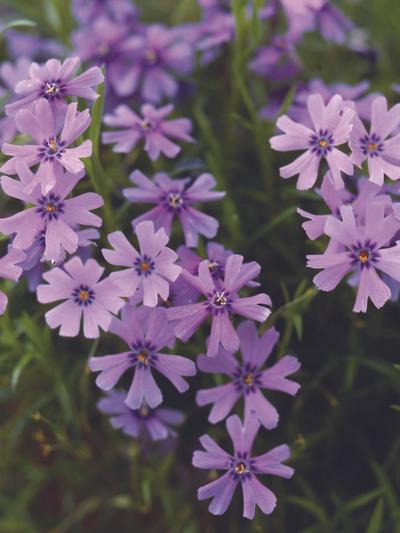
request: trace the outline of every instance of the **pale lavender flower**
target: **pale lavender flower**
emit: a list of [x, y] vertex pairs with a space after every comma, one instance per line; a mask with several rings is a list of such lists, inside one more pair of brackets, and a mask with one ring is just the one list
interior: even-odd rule
[[189, 74], [193, 67], [193, 48], [182, 39], [174, 29], [169, 29], [159, 24], [152, 24], [145, 28], [143, 34], [139, 33], [127, 39], [124, 44], [122, 51], [126, 57], [126, 64], [120, 63], [120, 70], [119, 83], [114, 85], [115, 93], [121, 97], [132, 95], [140, 89], [141, 98], [145, 101], [157, 103], [164, 98], [173, 98], [178, 90], [178, 83], [174, 76]]
[[231, 501], [234, 491], [239, 483], [241, 487], [243, 496], [243, 517], [250, 519], [254, 519], [256, 504], [264, 514], [271, 514], [276, 505], [276, 497], [273, 492], [261, 483], [256, 477], [261, 474], [268, 474], [290, 479], [295, 472], [292, 468], [281, 463], [290, 457], [290, 451], [288, 445], [280, 445], [259, 456], [252, 456], [251, 451], [255, 437], [259, 428], [259, 423], [254, 417], [248, 418], [243, 426], [238, 416], [234, 415], [227, 419], [226, 426], [233, 444], [233, 454], [225, 452], [209, 435], [204, 435], [199, 439], [205, 451], [195, 451], [193, 457], [193, 465], [198, 468], [214, 470], [226, 470], [224, 475], [198, 489], [198, 500], [213, 498], [208, 509], [213, 515], [221, 515], [225, 513]]
[[63, 123], [62, 129], [58, 126], [49, 101], [41, 98], [36, 105], [34, 111], [23, 109], [18, 112], [15, 118], [17, 127], [20, 132], [31, 136], [36, 143], [21, 145], [4, 143], [2, 147], [2, 152], [13, 157], [0, 168], [5, 174], [17, 174], [19, 165], [25, 165], [29, 167], [39, 164], [35, 177], [27, 187], [26, 192], [31, 193], [39, 182], [43, 194], [47, 194], [56, 184], [57, 167], [63, 166], [67, 171], [75, 174], [83, 170], [84, 165], [80, 158], [90, 157], [92, 150], [92, 142], [88, 139], [76, 147], [69, 147], [88, 127], [91, 121], [88, 109], [82, 112], [77, 112], [77, 103], [72, 103], [68, 105]]
[[354, 26], [351, 20], [344, 15], [341, 11], [328, 0], [325, 0], [320, 8], [315, 13], [316, 23], [322, 35], [327, 41], [343, 44], [346, 40], [348, 33], [352, 30]]
[[379, 96], [373, 100], [371, 107], [371, 120], [370, 131], [368, 132], [360, 119], [356, 114], [353, 120], [353, 128], [351, 133], [349, 142], [352, 152], [351, 158], [354, 164], [361, 167], [363, 162], [367, 159], [368, 163], [369, 179], [373, 182], [379, 185], [383, 184], [385, 175], [394, 180], [400, 179], [400, 133], [393, 135], [400, 125], [400, 104], [397, 104], [388, 110], [386, 98], [382, 96]]
[[122, 320], [114, 319], [111, 325], [110, 331], [122, 338], [130, 348], [126, 352], [100, 357], [90, 357], [89, 362], [89, 368], [94, 372], [101, 372], [96, 380], [97, 386], [103, 390], [111, 390], [126, 371], [132, 369], [134, 374], [131, 386], [126, 396], [125, 403], [132, 409], [140, 409], [144, 401], [151, 408], [155, 408], [161, 403], [163, 398], [162, 393], [154, 379], [152, 371], [156, 370], [162, 374], [182, 393], [190, 387], [182, 376], [192, 376], [196, 374], [196, 368], [193, 362], [187, 358], [177, 355], [171, 355], [161, 352], [164, 347], [169, 345], [174, 336], [166, 316], [166, 310], [162, 308], [149, 309], [144, 307], [138, 308], [128, 306], [124, 309]]
[[338, 246], [324, 253], [307, 256], [307, 267], [324, 270], [314, 277], [314, 282], [319, 289], [326, 291], [330, 291], [334, 289], [345, 275], [351, 272], [356, 274], [358, 282], [358, 288], [355, 304], [353, 308], [355, 312], [366, 312], [369, 298], [378, 309], [391, 297], [390, 287], [378, 276], [377, 269], [400, 282], [400, 244], [392, 245], [392, 241], [400, 228], [400, 223], [390, 214], [385, 216], [385, 202], [375, 200], [369, 204], [365, 214], [365, 223], [357, 221], [352, 206], [342, 206], [340, 210], [341, 220], [330, 216], [326, 222], [324, 231]]
[[155, 233], [153, 221], [144, 221], [137, 225], [135, 230], [139, 244], [139, 252], [135, 249], [121, 231], [117, 231], [108, 235], [108, 240], [113, 248], [112, 250], [102, 249], [103, 256], [112, 265], [127, 267], [125, 269], [111, 274], [111, 278], [124, 292], [124, 296], [132, 296], [140, 286], [143, 290], [143, 302], [145, 306], [154, 307], [158, 305], [158, 295], [165, 301], [169, 296], [169, 283], [175, 281], [183, 269], [175, 263], [178, 257], [174, 251], [166, 246], [169, 239], [162, 227]]
[[263, 293], [248, 297], [240, 297], [237, 292], [246, 285], [260, 273], [260, 266], [255, 262], [243, 264], [243, 256], [237, 255], [231, 255], [226, 261], [224, 278], [223, 282], [216, 281], [211, 274], [207, 260], [200, 263], [197, 277], [184, 270], [181, 275], [187, 282], [191, 284], [204, 296], [206, 300], [193, 304], [174, 307], [167, 310], [169, 320], [177, 320], [178, 322], [175, 328], [175, 336], [186, 342], [198, 328], [203, 321], [210, 317], [212, 321], [211, 330], [207, 350], [207, 356], [213, 356], [217, 355], [220, 344], [228, 351], [235, 352], [239, 347], [239, 337], [233, 326], [230, 318], [232, 314], [237, 314], [256, 321], [262, 322], [266, 320], [271, 311], [266, 307], [271, 305], [270, 297]]
[[250, 69], [259, 76], [276, 81], [281, 81], [286, 80], [296, 75], [299, 71], [301, 67], [301, 63], [297, 55], [295, 46], [296, 41], [290, 33], [286, 35], [277, 35], [273, 37], [270, 45], [257, 49], [255, 57], [249, 64]]
[[202, 174], [194, 180], [190, 178], [178, 179], [172, 179], [165, 173], [156, 173], [152, 181], [141, 172], [137, 170], [130, 175], [130, 179], [137, 187], [124, 189], [123, 194], [129, 201], [136, 203], [150, 203], [158, 205], [132, 221], [134, 227], [143, 220], [153, 220], [156, 229], [163, 227], [167, 234], [170, 235], [172, 223], [175, 217], [180, 220], [183, 229], [186, 246], [197, 247], [199, 233], [209, 239], [215, 237], [219, 224], [215, 218], [205, 214], [192, 207], [196, 203], [203, 202], [216, 201], [224, 197], [226, 193], [211, 191], [216, 185], [216, 179], [211, 174]]
[[176, 436], [176, 432], [169, 426], [174, 425], [179, 425], [183, 423], [185, 418], [182, 412], [174, 409], [160, 407], [152, 410], [145, 402], [139, 409], [131, 409], [125, 403], [126, 391], [117, 390], [112, 390], [104, 397], [97, 402], [97, 407], [103, 414], [110, 415], [110, 422], [113, 428], [117, 429], [121, 429], [124, 434], [136, 438], [156, 440], [163, 440], [170, 436]]
[[277, 126], [285, 133], [271, 138], [270, 142], [273, 149], [280, 151], [307, 150], [290, 164], [280, 168], [280, 177], [287, 178], [299, 174], [297, 188], [302, 190], [311, 188], [317, 180], [319, 167], [322, 159], [326, 159], [334, 183], [336, 188], [342, 188], [344, 184], [341, 173], [352, 174], [353, 167], [350, 156], [339, 150], [335, 147], [347, 143], [352, 127], [352, 120], [355, 112], [343, 103], [342, 97], [338, 95], [333, 96], [326, 107], [320, 94], [309, 95], [307, 102], [308, 112], [313, 123], [313, 129], [295, 122], [285, 115], [278, 119]]
[[[7, 253], [0, 260], [0, 278], [4, 278], [9, 279], [13, 281], [17, 281], [21, 275], [23, 270], [20, 264], [26, 257], [25, 253], [20, 250], [14, 249], [16, 248], [9, 247]], [[0, 290], [0, 315], [4, 313], [8, 302], [8, 298], [4, 292]]]
[[62, 336], [74, 337], [78, 335], [82, 316], [83, 316], [83, 330], [86, 338], [97, 338], [99, 334], [99, 327], [105, 331], [108, 330], [114, 314], [118, 313], [125, 303], [121, 296], [121, 290], [108, 276], [100, 280], [104, 270], [94, 259], [88, 259], [84, 264], [80, 258], [75, 256], [63, 265], [63, 269], [56, 267], [45, 273], [42, 278], [49, 283], [40, 285], [37, 289], [37, 298], [40, 303], [48, 303], [62, 300], [66, 301], [47, 312], [45, 316], [47, 324], [53, 329], [61, 325], [59, 333]]
[[172, 104], [157, 108], [150, 104], [144, 104], [141, 108], [142, 118], [125, 105], [121, 105], [117, 107], [112, 115], [105, 115], [104, 120], [105, 124], [111, 127], [118, 127], [123, 128], [116, 131], [108, 132], [103, 133], [102, 138], [104, 144], [115, 144], [113, 150], [116, 152], [129, 153], [137, 144], [141, 140], [145, 142], [144, 149], [148, 154], [150, 159], [154, 161], [162, 154], [169, 158], [174, 158], [181, 150], [180, 146], [170, 140], [169, 137], [182, 141], [189, 142], [194, 142], [194, 139], [189, 135], [193, 125], [190, 120], [185, 118], [170, 120], [164, 120], [173, 110]]
[[197, 367], [204, 372], [223, 374], [227, 375], [230, 379], [229, 383], [198, 391], [196, 397], [197, 405], [202, 406], [213, 403], [208, 420], [212, 423], [216, 423], [224, 419], [231, 411], [240, 398], [244, 397], [244, 418], [254, 415], [267, 430], [277, 427], [279, 415], [275, 407], [262, 394], [261, 389], [276, 390], [295, 396], [301, 385], [285, 377], [295, 372], [301, 367], [297, 357], [286, 355], [268, 368], [263, 370], [261, 368], [270, 355], [279, 338], [279, 334], [275, 328], [270, 328], [259, 338], [255, 324], [251, 321], [245, 321], [238, 326], [238, 332], [243, 362], [241, 363], [230, 353], [220, 348], [217, 357], [208, 357], [201, 354], [197, 359]]
[[90, 28], [94, 21], [99, 17], [105, 16], [116, 22], [124, 24], [131, 23], [136, 20], [137, 13], [137, 9], [130, 0], [72, 0], [72, 8], [74, 16], [80, 23], [87, 24]]
[[34, 178], [32, 172], [26, 167], [20, 167], [20, 177], [22, 181], [18, 181], [6, 176], [1, 176], [1, 187], [8, 196], [19, 199], [32, 206], [14, 215], [0, 220], [0, 231], [8, 236], [14, 234], [13, 247], [24, 250], [30, 247], [40, 234], [44, 241], [43, 259], [57, 263], [66, 252], [72, 254], [78, 249], [78, 234], [75, 227], [79, 224], [100, 227], [102, 222], [100, 217], [89, 211], [103, 206], [103, 198], [96, 193], [88, 192], [73, 198], [66, 199], [74, 187], [83, 176], [83, 172], [76, 174], [61, 171], [56, 177], [56, 184], [50, 192], [43, 196], [39, 185], [29, 194], [25, 192], [26, 184], [31, 182]]

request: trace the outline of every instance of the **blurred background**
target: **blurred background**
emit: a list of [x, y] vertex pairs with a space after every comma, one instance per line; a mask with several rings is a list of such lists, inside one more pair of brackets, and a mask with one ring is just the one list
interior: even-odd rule
[[[354, 291], [344, 282], [333, 293], [316, 293], [312, 284], [313, 272], [305, 269], [305, 255], [323, 250], [323, 243], [307, 241], [296, 207], [324, 212], [316, 193], [296, 191], [294, 181], [280, 180], [278, 168], [290, 159], [270, 150], [268, 140], [274, 130], [274, 122], [258, 119], [258, 112], [280, 86], [279, 82], [257, 78], [247, 67], [258, 46], [268, 44], [272, 30], [268, 21], [237, 20], [236, 41], [226, 44], [211, 62], [199, 66], [188, 81], [177, 106], [179, 116], [191, 117], [197, 144], [185, 149], [180, 161], [163, 161], [152, 167], [147, 158], [136, 152], [125, 157], [103, 147], [99, 154], [109, 180], [114, 217], [106, 230], [118, 228], [130, 232], [130, 220], [144, 209], [126, 204], [120, 192], [134, 167], [148, 175], [161, 168], [177, 176], [195, 175], [206, 169], [217, 177], [219, 188], [227, 191], [227, 199], [206, 209], [221, 221], [217, 241], [262, 265], [261, 286], [272, 298], [275, 312], [271, 319], [282, 333], [277, 355], [291, 352], [302, 361], [302, 369], [294, 378], [303, 386], [295, 398], [269, 394], [280, 413], [280, 425], [272, 431], [261, 430], [255, 445], [258, 454], [286, 441], [293, 451], [290, 463], [296, 471], [292, 481], [269, 478], [262, 480], [278, 495], [278, 507], [268, 518], [258, 511], [253, 522], [243, 520], [239, 490], [225, 516], [213, 517], [207, 510], [208, 502], [197, 502], [196, 489], [211, 479], [207, 471], [195, 470], [190, 463], [200, 435], [208, 431], [227, 450], [231, 446], [223, 423], [211, 428], [207, 421], [208, 409], [195, 407], [195, 390], [212, 385], [212, 376], [200, 374], [190, 381], [190, 392], [180, 396], [165, 380], [161, 381], [168, 405], [184, 411], [186, 419], [176, 438], [154, 444], [132, 440], [113, 429], [95, 407], [100, 395], [86, 366], [88, 357], [121, 351], [117, 338], [106, 333], [97, 341], [61, 338], [46, 327], [43, 316], [45, 310], [28, 291], [25, 280], [13, 287], [10, 282], [1, 281], [11, 300], [7, 313], [0, 319], [0, 531], [6, 533], [122, 532], [171, 533], [256, 532], [281, 533], [399, 533], [400, 525], [400, 413], [392, 406], [400, 403], [400, 372], [393, 366], [400, 361], [400, 303], [389, 303], [380, 311], [371, 306], [365, 316], [352, 313]], [[283, 110], [299, 84], [319, 77], [327, 83], [371, 81], [371, 91], [381, 91], [392, 104], [400, 100], [390, 85], [400, 82], [400, 3], [396, 0], [345, 0], [335, 3], [356, 25], [352, 47], [327, 42], [316, 32], [306, 33], [297, 50], [304, 68], [290, 84]], [[69, 0], [0, 0], [2, 61], [13, 61], [30, 51], [21, 49], [21, 33], [44, 39], [48, 46], [35, 51], [34, 60], [43, 61], [53, 56], [73, 54], [72, 34], [78, 27]], [[198, 20], [202, 13], [195, 0], [136, 0], [141, 21], [177, 25]], [[203, 350], [205, 336], [198, 333], [187, 345], [179, 344], [175, 352], [194, 357]], [[0, 201], [2, 217], [17, 211], [19, 205], [2, 195]], [[79, 185], [82, 190], [92, 190], [90, 179]], [[233, 2], [236, 14], [242, 2]], [[178, 233], [175, 244], [182, 242]]]

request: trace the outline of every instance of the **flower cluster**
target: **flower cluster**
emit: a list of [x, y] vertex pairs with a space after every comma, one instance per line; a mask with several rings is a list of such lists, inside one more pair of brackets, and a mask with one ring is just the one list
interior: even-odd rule
[[[323, 270], [314, 277], [315, 286], [324, 291], [332, 291], [346, 275], [350, 274], [349, 283], [358, 288], [353, 311], [366, 312], [369, 298], [378, 309], [390, 298], [397, 299], [400, 279], [400, 248], [398, 241], [400, 226], [400, 215], [396, 198], [399, 192], [398, 185], [386, 185], [384, 181], [385, 176], [395, 181], [400, 178], [400, 103], [389, 109], [386, 98], [381, 95], [366, 96], [362, 105], [356, 100], [344, 100], [340, 94], [335, 94], [325, 103], [327, 94], [323, 91], [308, 96], [306, 102], [308, 114], [298, 104], [294, 104], [294, 119], [286, 115], [278, 118], [277, 127], [285, 133], [270, 138], [271, 147], [280, 151], [305, 150], [296, 160], [280, 169], [281, 176], [285, 178], [298, 174], [297, 189], [307, 189], [315, 186], [321, 166], [326, 168], [321, 187], [317, 192], [331, 211], [327, 214], [312, 214], [299, 208], [299, 213], [308, 220], [303, 225], [309, 239], [315, 240], [323, 234], [330, 238], [324, 254], [307, 255], [307, 267]], [[346, 96], [350, 98], [359, 96], [357, 92]], [[369, 100], [369, 109], [365, 104], [365, 100]], [[357, 167], [362, 172], [357, 175]]]

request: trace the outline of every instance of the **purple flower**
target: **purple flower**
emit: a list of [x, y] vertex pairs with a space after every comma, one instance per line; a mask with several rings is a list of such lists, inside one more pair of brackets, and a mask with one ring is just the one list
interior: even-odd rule
[[353, 120], [353, 127], [350, 137], [350, 145], [352, 152], [352, 162], [360, 167], [365, 160], [368, 160], [369, 179], [374, 182], [382, 186], [385, 174], [391, 179], [396, 180], [400, 178], [400, 133], [388, 138], [393, 132], [397, 130], [400, 123], [400, 104], [397, 104], [388, 110], [386, 98], [382, 96], [379, 96], [373, 100], [371, 107], [371, 124], [369, 134], [357, 114]]
[[173, 307], [167, 310], [169, 320], [179, 320], [175, 328], [175, 334], [179, 339], [186, 341], [190, 338], [203, 321], [210, 317], [212, 321], [211, 330], [207, 350], [207, 356], [213, 356], [217, 355], [220, 343], [227, 351], [234, 352], [239, 349], [239, 337], [232, 324], [230, 316], [236, 314], [261, 322], [265, 321], [270, 314], [270, 310], [266, 307], [271, 305], [270, 297], [264, 293], [242, 298], [238, 295], [238, 291], [259, 274], [261, 266], [254, 262], [243, 264], [243, 256], [237, 255], [231, 255], [226, 261], [224, 278], [223, 282], [216, 281], [211, 274], [207, 260], [200, 263], [197, 277], [184, 270], [180, 276], [196, 288], [198, 292], [205, 296], [205, 300], [198, 303]]
[[278, 425], [279, 415], [275, 408], [262, 394], [261, 389], [278, 390], [295, 396], [300, 386], [297, 382], [286, 379], [286, 376], [295, 372], [301, 367], [297, 358], [289, 355], [285, 356], [267, 369], [261, 370], [262, 366], [270, 355], [279, 338], [279, 334], [275, 328], [270, 328], [259, 338], [254, 322], [247, 321], [240, 324], [238, 328], [243, 363], [239, 363], [235, 357], [227, 351], [220, 349], [216, 357], [199, 356], [197, 360], [197, 366], [203, 372], [227, 374], [231, 382], [207, 389], [199, 390], [196, 397], [197, 404], [201, 406], [213, 404], [209, 417], [210, 423], [217, 423], [226, 417], [240, 398], [244, 397], [245, 413], [245, 419], [253, 415], [268, 429], [273, 429]]
[[216, 219], [201, 212], [191, 206], [196, 203], [207, 201], [216, 201], [224, 197], [225, 193], [212, 191], [216, 184], [215, 178], [209, 174], [202, 174], [192, 182], [191, 178], [177, 179], [173, 180], [165, 173], [156, 173], [153, 181], [149, 179], [141, 172], [137, 170], [130, 175], [130, 179], [137, 187], [124, 189], [123, 193], [128, 200], [135, 203], [154, 203], [158, 206], [131, 221], [134, 227], [143, 220], [152, 220], [157, 229], [163, 227], [169, 236], [171, 232], [171, 226], [175, 217], [179, 218], [182, 225], [187, 246], [196, 247], [198, 243], [198, 235], [202, 233], [207, 239], [215, 237], [219, 225]]
[[369, 297], [377, 308], [381, 308], [391, 295], [391, 291], [384, 281], [378, 276], [377, 270], [387, 274], [395, 280], [400, 282], [400, 244], [391, 245], [392, 241], [400, 228], [400, 224], [391, 214], [385, 215], [385, 203], [376, 199], [368, 205], [365, 216], [365, 224], [357, 221], [352, 206], [342, 206], [340, 210], [341, 220], [330, 216], [326, 222], [324, 231], [337, 246], [332, 250], [328, 250], [323, 254], [309, 255], [307, 266], [324, 270], [314, 277], [315, 285], [322, 290], [327, 291], [333, 290], [345, 275], [353, 271], [358, 277], [358, 287], [356, 300], [353, 310], [357, 312], [366, 312]]
[[[11, 247], [9, 247], [7, 254], [0, 258], [0, 278], [4, 278], [12, 280], [17, 282], [22, 272], [22, 268], [19, 264], [24, 260], [26, 256], [24, 252]], [[8, 302], [8, 299], [4, 292], [0, 290], [0, 315], [4, 313]]]
[[62, 64], [58, 59], [50, 59], [43, 65], [32, 63], [29, 70], [29, 78], [18, 82], [15, 88], [16, 93], [24, 97], [6, 106], [6, 113], [13, 117], [20, 109], [32, 106], [38, 102], [41, 98], [45, 98], [58, 112], [61, 105], [61, 112], [67, 103], [65, 98], [71, 96], [84, 98], [90, 100], [94, 100], [99, 96], [93, 88], [103, 81], [104, 77], [99, 67], [92, 67], [77, 77], [75, 75], [81, 63], [79, 57], [67, 58]]
[[134, 21], [137, 14], [137, 9], [130, 0], [73, 0], [72, 5], [73, 14], [77, 20], [84, 24], [92, 25], [94, 20], [100, 16], [107, 16], [111, 19], [124, 24], [128, 21]]
[[198, 500], [213, 498], [208, 508], [213, 515], [220, 515], [224, 514], [230, 503], [236, 487], [240, 483], [243, 496], [243, 516], [249, 519], [254, 517], [256, 504], [266, 514], [270, 514], [276, 506], [276, 498], [273, 492], [261, 483], [256, 477], [261, 474], [268, 474], [290, 479], [294, 472], [292, 468], [281, 463], [290, 457], [290, 451], [288, 445], [281, 445], [259, 456], [253, 457], [251, 451], [254, 440], [260, 426], [254, 416], [246, 420], [243, 426], [238, 416], [234, 415], [227, 419], [226, 426], [233, 444], [233, 454], [228, 453], [224, 450], [208, 435], [204, 435], [199, 439], [205, 451], [195, 451], [193, 457], [193, 465], [198, 468], [214, 470], [226, 470], [225, 474], [213, 481], [199, 488], [198, 493]]
[[139, 141], [143, 139], [145, 143], [144, 149], [148, 152], [149, 158], [154, 161], [159, 158], [160, 152], [169, 158], [173, 158], [180, 152], [181, 148], [169, 139], [169, 137], [183, 141], [190, 142], [194, 142], [194, 140], [189, 134], [192, 128], [192, 124], [190, 120], [185, 118], [170, 120], [163, 120], [173, 111], [173, 105], [170, 104], [157, 109], [152, 104], [144, 104], [141, 108], [142, 119], [135, 113], [125, 105], [121, 105], [116, 108], [113, 115], [105, 115], [104, 120], [105, 124], [112, 127], [120, 127], [124, 129], [111, 132], [104, 132], [102, 138], [104, 144], [111, 144], [116, 143], [113, 149], [116, 152], [128, 153], [136, 146]]
[[61, 172], [56, 178], [56, 183], [51, 192], [43, 195], [38, 184], [30, 194], [25, 192], [26, 184], [31, 182], [34, 178], [32, 172], [26, 167], [21, 167], [20, 172], [21, 182], [6, 176], [1, 177], [1, 185], [3, 190], [7, 195], [34, 206], [21, 211], [14, 215], [0, 220], [0, 231], [7, 235], [16, 234], [12, 244], [15, 248], [24, 250], [30, 247], [39, 236], [44, 240], [44, 248], [43, 255], [44, 259], [57, 263], [66, 252], [72, 254], [78, 249], [78, 235], [76, 227], [79, 224], [101, 227], [102, 219], [89, 211], [103, 205], [103, 199], [99, 194], [88, 192], [70, 199], [66, 198], [74, 187], [83, 176], [83, 172], [75, 174]]
[[175, 263], [178, 257], [174, 251], [166, 246], [169, 239], [162, 227], [155, 233], [153, 222], [145, 221], [137, 225], [135, 230], [139, 244], [139, 252], [133, 247], [121, 231], [117, 231], [108, 235], [108, 240], [114, 250], [102, 249], [103, 256], [112, 265], [128, 267], [123, 270], [110, 274], [113, 281], [119, 285], [125, 296], [132, 296], [140, 286], [143, 290], [143, 302], [145, 306], [154, 307], [158, 305], [158, 295], [164, 300], [168, 300], [169, 292], [169, 282], [175, 281], [183, 269]]
[[196, 374], [196, 367], [192, 361], [179, 355], [171, 355], [160, 352], [164, 347], [168, 345], [174, 336], [166, 316], [166, 310], [161, 308], [150, 309], [145, 307], [139, 308], [128, 306], [124, 310], [122, 320], [114, 319], [111, 325], [110, 331], [122, 338], [129, 347], [129, 351], [101, 357], [90, 357], [89, 362], [89, 368], [95, 372], [101, 371], [96, 380], [97, 386], [103, 390], [111, 390], [126, 371], [132, 368], [134, 375], [133, 380], [125, 400], [126, 405], [133, 409], [140, 409], [144, 401], [151, 408], [157, 407], [162, 401], [163, 397], [160, 389], [154, 379], [152, 369], [156, 370], [165, 376], [181, 393], [186, 391], [189, 385], [181, 376], [192, 376]]
[[270, 45], [262, 47], [257, 50], [255, 58], [250, 62], [249, 66], [252, 71], [259, 76], [279, 81], [286, 80], [294, 76], [299, 72], [301, 65], [295, 50], [295, 40], [291, 34], [274, 36]]
[[140, 86], [142, 100], [157, 103], [164, 98], [173, 98], [178, 90], [178, 84], [173, 75], [186, 75], [193, 69], [193, 58], [192, 47], [182, 40], [177, 32], [158, 24], [152, 24], [146, 28], [143, 35], [137, 34], [127, 39], [124, 44], [123, 51], [127, 56], [127, 64], [121, 64], [120, 82], [114, 86], [116, 93], [120, 96], [127, 96], [136, 92]]
[[45, 316], [47, 324], [53, 329], [61, 325], [59, 333], [62, 336], [74, 337], [79, 334], [80, 324], [83, 314], [83, 330], [86, 338], [97, 338], [99, 334], [99, 327], [107, 331], [113, 317], [111, 313], [116, 314], [124, 306], [124, 301], [121, 297], [121, 292], [108, 276], [100, 281], [104, 269], [95, 260], [90, 259], [83, 263], [80, 258], [75, 256], [63, 265], [63, 269], [56, 267], [45, 273], [42, 278], [49, 283], [40, 285], [37, 289], [37, 295], [39, 303], [48, 303], [60, 300], [66, 301], [47, 312]]
[[110, 421], [113, 428], [117, 429], [121, 429], [124, 434], [136, 438], [145, 438], [150, 437], [151, 440], [163, 440], [170, 436], [176, 436], [176, 433], [170, 427], [170, 425], [181, 425], [185, 419], [184, 414], [177, 410], [168, 408], [160, 408], [152, 409], [144, 403], [139, 409], [130, 409], [124, 402], [126, 396], [126, 392], [119, 390], [112, 390], [105, 397], [101, 398], [97, 404], [98, 409], [104, 414], [110, 415]]
[[336, 188], [342, 188], [344, 184], [341, 174], [342, 171], [351, 176], [353, 168], [350, 157], [334, 147], [347, 142], [352, 128], [352, 120], [355, 112], [349, 107], [344, 106], [341, 95], [334, 95], [325, 107], [321, 94], [309, 95], [307, 102], [308, 112], [313, 123], [313, 129], [295, 122], [285, 115], [278, 119], [277, 125], [285, 134], [271, 137], [270, 142], [273, 149], [280, 151], [307, 150], [290, 164], [280, 168], [280, 177], [287, 178], [299, 174], [297, 185], [298, 190], [310, 189], [317, 181], [319, 165], [322, 159], [326, 159], [334, 183]]
[[17, 127], [20, 132], [31, 136], [37, 144], [18, 145], [5, 143], [1, 148], [4, 153], [13, 157], [0, 168], [5, 174], [17, 174], [19, 165], [24, 164], [31, 167], [39, 163], [39, 168], [32, 182], [26, 187], [26, 192], [31, 193], [36, 185], [40, 182], [43, 194], [47, 194], [56, 184], [57, 167], [61, 166], [71, 173], [76, 174], [84, 169], [84, 163], [79, 159], [91, 156], [92, 150], [92, 143], [89, 139], [73, 149], [69, 147], [88, 127], [90, 123], [89, 111], [77, 112], [77, 103], [72, 103], [68, 105], [60, 134], [49, 100], [40, 99], [36, 105], [34, 112], [25, 108], [18, 112], [15, 118]]
[[335, 6], [330, 3], [329, 0], [325, 0], [322, 4], [321, 8], [317, 10], [315, 14], [316, 18], [316, 22], [319, 27], [321, 34], [327, 41], [343, 44], [345, 41], [348, 33], [353, 27], [353, 23]]

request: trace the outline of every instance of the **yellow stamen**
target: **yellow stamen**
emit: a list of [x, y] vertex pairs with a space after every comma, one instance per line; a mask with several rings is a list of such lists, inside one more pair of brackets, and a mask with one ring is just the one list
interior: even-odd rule
[[377, 143], [369, 143], [367, 147], [369, 153], [370, 152], [374, 152], [376, 151], [378, 147]]
[[246, 374], [243, 378], [243, 382], [247, 385], [252, 385], [254, 381], [253, 375], [251, 374]]
[[145, 261], [141, 261], [140, 264], [140, 268], [141, 272], [146, 273], [150, 270], [151, 266], [149, 262]]
[[50, 138], [48, 142], [48, 146], [53, 153], [56, 153], [58, 149], [57, 147], [57, 143], [55, 139], [54, 138]]
[[139, 362], [146, 365], [148, 364], [148, 359], [149, 355], [147, 351], [141, 351], [143, 352], [139, 353], [137, 357]]
[[46, 205], [45, 207], [48, 213], [52, 213], [56, 211], [56, 206], [52, 203], [51, 202], [47, 204]]
[[247, 472], [246, 465], [243, 463], [238, 463], [235, 468], [235, 472], [240, 475], [246, 472]]
[[57, 93], [58, 91], [58, 89], [56, 85], [52, 84], [46, 83], [46, 86], [45, 93], [49, 95], [53, 95]]
[[79, 299], [82, 301], [87, 301], [89, 299], [90, 295], [88, 290], [80, 290], [79, 293]]
[[368, 251], [364, 250], [363, 250], [359, 252], [359, 256], [358, 256], [361, 263], [364, 264], [369, 261], [369, 255]]
[[327, 140], [325, 139], [321, 139], [319, 142], [320, 147], [322, 148], [326, 148], [328, 145], [329, 144]]

